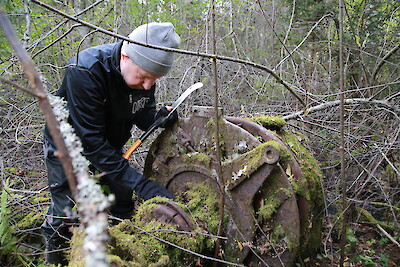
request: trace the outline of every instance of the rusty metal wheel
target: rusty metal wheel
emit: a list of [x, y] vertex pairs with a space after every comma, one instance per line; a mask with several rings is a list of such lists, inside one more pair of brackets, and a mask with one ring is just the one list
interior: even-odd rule
[[[183, 193], [193, 184], [207, 184], [212, 189], [220, 193], [220, 188], [224, 188], [226, 225], [224, 233], [228, 239], [224, 246], [224, 256], [226, 260], [251, 266], [292, 266], [300, 248], [301, 214], [309, 212], [307, 202], [298, 198], [291, 185], [290, 178], [302, 179], [302, 172], [288, 148], [277, 138], [266, 130], [249, 125], [239, 119], [229, 118], [219, 120], [220, 134], [218, 141], [222, 150], [223, 187], [220, 187], [221, 177], [217, 177], [217, 164], [214, 157], [215, 144], [214, 131], [215, 123], [213, 119], [212, 109], [204, 107], [195, 107], [192, 117], [182, 120], [172, 128], [161, 133], [151, 146], [145, 165], [145, 175], [161, 183], [178, 196]], [[294, 174], [288, 175], [286, 171], [289, 165]]]

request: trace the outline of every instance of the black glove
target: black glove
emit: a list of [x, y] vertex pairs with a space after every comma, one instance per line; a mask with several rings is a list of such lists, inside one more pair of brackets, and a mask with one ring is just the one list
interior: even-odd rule
[[147, 200], [153, 198], [157, 196], [165, 197], [170, 199], [174, 199], [174, 195], [168, 190], [166, 188], [155, 182], [147, 179], [148, 178], [143, 178], [138, 184], [135, 188], [135, 191], [138, 196], [145, 200]]
[[[178, 121], [178, 114], [176, 110], [168, 117], [168, 118], [164, 120], [164, 122], [160, 124], [160, 127], [165, 128], [167, 128], [173, 125], [174, 123]], [[155, 118], [156, 120], [160, 118], [160, 117], [164, 117], [164, 118], [171, 112], [169, 111], [168, 111], [166, 107], [162, 107], [156, 114]]]

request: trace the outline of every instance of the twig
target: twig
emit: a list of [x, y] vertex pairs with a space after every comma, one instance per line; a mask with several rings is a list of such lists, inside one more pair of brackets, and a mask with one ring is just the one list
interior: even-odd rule
[[[281, 117], [285, 120], [290, 120], [300, 118], [298, 117], [304, 116], [312, 112], [314, 112], [329, 108], [340, 105], [340, 100], [337, 100], [328, 102], [309, 108], [304, 111], [300, 111]], [[389, 101], [385, 100], [372, 100], [368, 98], [353, 98], [351, 99], [346, 99], [344, 100], [344, 104], [373, 104], [383, 106], [392, 110], [397, 113], [400, 113], [396, 106], [389, 103]]]
[[6, 78], [0, 76], [0, 81], [1, 81], [10, 85], [14, 87], [31, 95], [31, 96], [38, 97], [39, 97], [35, 92], [24, 87], [23, 87], [16, 83]]
[[76, 24], [74, 25], [72, 25], [70, 29], [60, 36], [55, 40], [35, 53], [36, 54], [32, 55], [32, 58], [34, 58], [41, 53], [46, 50], [50, 47], [52, 46], [68, 35], [73, 29], [77, 27], [81, 26], [83, 25]]
[[383, 154], [383, 152], [374, 142], [375, 147], [376, 147], [387, 162], [389, 164], [399, 177], [400, 177], [400, 173], [394, 165], [388, 158], [384, 152]]
[[399, 43], [383, 57], [374, 69], [372, 73], [371, 78], [370, 84], [373, 85], [373, 84], [378, 73], [380, 69], [387, 60], [400, 49], [400, 43]]
[[386, 231], [378, 224], [376, 225], [379, 230], [387, 237], [395, 244], [400, 248], [400, 244]]
[[[268, 25], [271, 29], [274, 35], [282, 46], [282, 50], [283, 48], [289, 55], [279, 63], [278, 64], [274, 69], [277, 69], [278, 67], [282, 62], [284, 60], [291, 56], [294, 53], [291, 53], [288, 49], [285, 44], [286, 41], [290, 30], [291, 24], [293, 20], [294, 11], [294, 7], [293, 10], [292, 15], [290, 23], [289, 28], [285, 37], [285, 39], [283, 42], [275, 30], [274, 25], [271, 24], [268, 19], [264, 9], [260, 0], [256, 0], [257, 3], [260, 8], [261, 12], [265, 19]], [[274, 17], [273, 15], [272, 17]], [[294, 4], [295, 6], [295, 3]]]
[[348, 214], [347, 210], [350, 206], [347, 200], [347, 188], [345, 166], [345, 124], [344, 120], [345, 112], [345, 93], [344, 95], [345, 87], [345, 71], [343, 59], [343, 20], [344, 0], [339, 0], [339, 37], [340, 41], [339, 46], [339, 85], [341, 94], [340, 97], [340, 145], [339, 149], [340, 157], [340, 163], [341, 169], [340, 169], [342, 200], [342, 224], [340, 242], [340, 261], [339, 263], [340, 267], [344, 267], [345, 253], [345, 247], [347, 243], [346, 236], [347, 227], [348, 219]]
[[[225, 196], [225, 189], [224, 191], [225, 180], [222, 169], [221, 156], [221, 149], [219, 141], [219, 137], [220, 133], [219, 124], [220, 117], [218, 91], [218, 80], [217, 65], [217, 61], [215, 58], [212, 62], [213, 83], [214, 101], [214, 119], [215, 129], [214, 133], [215, 143], [215, 154], [217, 165], [217, 179], [219, 187], [221, 193], [219, 203], [219, 220], [218, 231], [217, 235], [221, 235], [224, 230]], [[215, 21], [215, 1], [213, 0], [211, 2], [210, 14], [211, 18], [210, 20], [211, 24], [210, 30], [211, 28], [211, 43], [212, 53], [216, 55], [216, 44]], [[220, 254], [221, 248], [221, 240], [217, 238], [215, 246], [214, 257], [216, 257]], [[216, 266], [216, 264], [213, 265]]]
[[274, 70], [276, 69], [285, 61], [290, 57], [291, 57], [296, 50], [303, 44], [315, 29], [320, 23], [321, 22], [327, 17], [332, 17], [332, 14], [326, 14], [320, 18], [313, 26], [309, 31], [307, 34], [299, 44], [284, 58], [275, 66]]

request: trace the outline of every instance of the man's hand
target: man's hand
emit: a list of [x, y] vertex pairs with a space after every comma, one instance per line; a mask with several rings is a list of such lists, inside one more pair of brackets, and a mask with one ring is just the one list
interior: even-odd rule
[[135, 189], [136, 194], [143, 199], [146, 200], [153, 198], [157, 196], [165, 197], [170, 199], [174, 199], [174, 195], [168, 190], [166, 188], [155, 182], [147, 179], [148, 178], [143, 177], [143, 178], [138, 184]]
[[[165, 120], [164, 121], [160, 126], [160, 127], [165, 128], [167, 128], [171, 126], [176, 122], [178, 121], [178, 114], [176, 110]], [[162, 107], [157, 113], [155, 117], [156, 120], [160, 118], [160, 117], [164, 117], [168, 116], [168, 115], [172, 109], [172, 107], [168, 106], [164, 107]]]

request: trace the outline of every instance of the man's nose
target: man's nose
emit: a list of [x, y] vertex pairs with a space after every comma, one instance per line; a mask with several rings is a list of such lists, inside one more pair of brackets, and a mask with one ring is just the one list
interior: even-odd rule
[[154, 82], [147, 80], [145, 81], [144, 81], [142, 85], [144, 89], [149, 90], [152, 86], [154, 83]]

